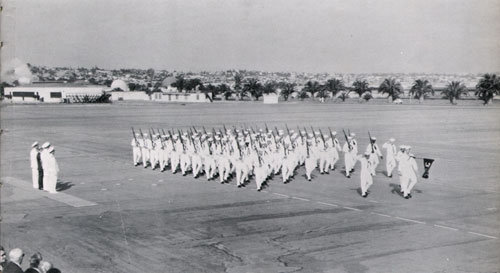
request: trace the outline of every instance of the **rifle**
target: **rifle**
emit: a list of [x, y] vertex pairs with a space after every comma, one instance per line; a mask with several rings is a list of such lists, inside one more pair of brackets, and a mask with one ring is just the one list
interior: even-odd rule
[[133, 127], [131, 127], [132, 129], [134, 139], [137, 146], [139, 146], [139, 143], [136, 137], [135, 131], [134, 131]]
[[152, 145], [153, 150], [155, 147], [154, 141], [153, 141], [151, 129], [149, 129], [149, 134]]
[[169, 129], [168, 133], [169, 131], [169, 135], [172, 145], [174, 153], [176, 151], [175, 144], [173, 140], [173, 137], [171, 132]]
[[345, 131], [343, 128], [343, 131], [346, 141], [348, 145], [349, 150], [352, 150], [352, 148], [349, 141]]
[[374, 153], [374, 148], [371, 135], [369, 131], [368, 132], [369, 138], [371, 146], [372, 153]]
[[320, 135], [323, 142], [324, 147], [326, 150], [326, 143], [322, 132], [321, 129], [319, 129]]
[[288, 136], [290, 140], [291, 146], [292, 144], [292, 148], [295, 149], [295, 145], [292, 140], [291, 137], [290, 131], [287, 125], [288, 124], [285, 124]]
[[227, 130], [225, 126], [225, 124], [223, 124], [224, 134], [228, 131]]
[[268, 128], [267, 123], [265, 123], [266, 133], [269, 133], [269, 129]]
[[179, 138], [179, 139], [182, 145], [183, 151], [187, 150], [185, 148], [185, 147], [184, 143], [182, 139], [182, 135], [180, 130], [178, 128]]
[[240, 159], [242, 156], [242, 154], [238, 139], [235, 139], [239, 153]]
[[203, 125], [203, 130], [205, 135], [207, 135], [207, 132], [204, 126]]
[[196, 126], [192, 126], [193, 129], [196, 134], [198, 133], [198, 132], [195, 127]]
[[335, 149], [335, 143], [334, 138], [336, 137], [334, 137], [330, 127], [328, 127], [331, 139], [332, 139], [332, 144]]

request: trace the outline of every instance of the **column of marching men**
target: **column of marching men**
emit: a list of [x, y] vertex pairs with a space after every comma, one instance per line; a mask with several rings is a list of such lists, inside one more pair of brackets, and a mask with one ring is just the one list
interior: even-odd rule
[[[370, 141], [363, 154], [358, 155], [358, 145], [355, 133], [344, 134], [345, 142], [343, 146], [340, 145], [336, 132], [329, 130], [326, 134], [312, 128], [309, 133], [306, 128], [296, 131], [288, 129], [284, 130], [270, 130], [266, 125], [265, 129], [239, 128], [226, 129], [225, 125], [223, 130], [190, 129], [186, 131], [163, 131], [149, 129], [147, 133], [133, 131], [133, 138], [131, 143], [133, 150], [133, 160], [135, 167], [141, 164], [145, 168], [158, 169], [163, 172], [170, 168], [173, 174], [180, 171], [185, 177], [190, 171], [195, 179], [204, 174], [207, 180], [219, 179], [220, 183], [229, 183], [229, 179], [235, 179], [238, 187], [246, 186], [252, 176], [255, 180], [256, 188], [260, 192], [268, 179], [281, 174], [282, 181], [286, 184], [291, 180], [300, 166], [304, 166], [307, 180], [311, 182], [311, 174], [317, 168], [321, 174], [327, 174], [335, 169], [341, 153], [344, 154], [345, 175], [349, 178], [354, 171], [355, 164], [359, 161], [361, 166], [360, 174], [361, 194], [366, 197], [373, 182], [372, 177], [376, 175], [375, 170], [383, 156], [375, 137], [370, 136]], [[386, 164], [387, 176], [392, 177], [393, 170], [398, 167], [401, 192], [406, 199], [411, 198], [411, 191], [417, 182], [416, 173], [418, 169], [410, 146], [402, 145], [397, 149], [394, 143], [396, 139], [392, 138], [381, 146], [386, 150]]]

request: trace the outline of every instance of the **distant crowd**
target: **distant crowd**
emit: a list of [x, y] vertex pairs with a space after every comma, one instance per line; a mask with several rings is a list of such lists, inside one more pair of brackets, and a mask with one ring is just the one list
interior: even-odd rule
[[30, 256], [28, 263], [29, 263], [28, 267], [24, 271], [22, 266], [25, 254], [23, 250], [19, 248], [15, 248], [11, 250], [8, 254], [8, 260], [7, 257], [7, 253], [3, 246], [0, 246], [0, 273], [61, 273], [61, 271], [53, 266], [53, 264], [47, 261], [43, 260], [41, 253], [37, 252]]

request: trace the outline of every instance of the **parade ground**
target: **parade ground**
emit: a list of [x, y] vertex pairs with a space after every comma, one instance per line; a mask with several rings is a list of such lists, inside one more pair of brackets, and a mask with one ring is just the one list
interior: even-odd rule
[[[119, 103], [99, 105], [1, 105], [1, 206], [0, 243], [8, 250], [19, 246], [27, 254], [22, 268], [27, 268], [29, 256], [37, 251], [63, 272], [83, 273], [96, 272], [382, 272], [500, 272], [500, 104], [483, 107], [479, 101], [460, 101], [458, 106], [443, 102], [406, 105], [377, 104], [292, 102], [268, 106], [257, 102], [218, 102], [210, 104]], [[421, 178], [424, 169], [419, 158], [419, 180], [409, 200], [399, 194], [399, 177], [386, 177], [384, 159], [378, 167], [370, 195], [366, 199], [360, 196], [359, 162], [350, 179], [344, 176], [342, 155], [335, 171], [322, 175], [316, 169], [310, 182], [304, 176], [304, 166], [298, 169], [293, 180], [285, 186], [280, 176], [270, 180], [262, 192], [255, 191], [254, 179], [245, 188], [237, 188], [233, 179], [228, 185], [200, 178], [132, 166], [131, 129], [171, 129], [239, 127], [264, 128], [265, 124], [272, 128], [308, 129], [335, 130], [341, 145], [345, 142], [342, 129], [356, 133], [360, 152], [368, 145], [368, 131], [380, 145], [394, 136], [397, 145], [410, 145], [415, 156], [435, 159], [428, 179]], [[32, 189], [29, 153], [33, 141], [52, 143], [60, 169], [57, 195]]]

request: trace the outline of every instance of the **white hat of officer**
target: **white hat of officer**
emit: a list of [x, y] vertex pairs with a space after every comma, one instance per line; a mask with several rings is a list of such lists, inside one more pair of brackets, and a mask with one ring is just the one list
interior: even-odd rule
[[36, 140], [32, 145], [32, 147], [35, 147], [39, 145], [39, 144]]
[[42, 148], [46, 148], [45, 149], [49, 147], [51, 144], [49, 142], [45, 142], [42, 146]]
[[50, 147], [48, 150], [49, 153], [53, 153], [55, 151], [54, 147]]

